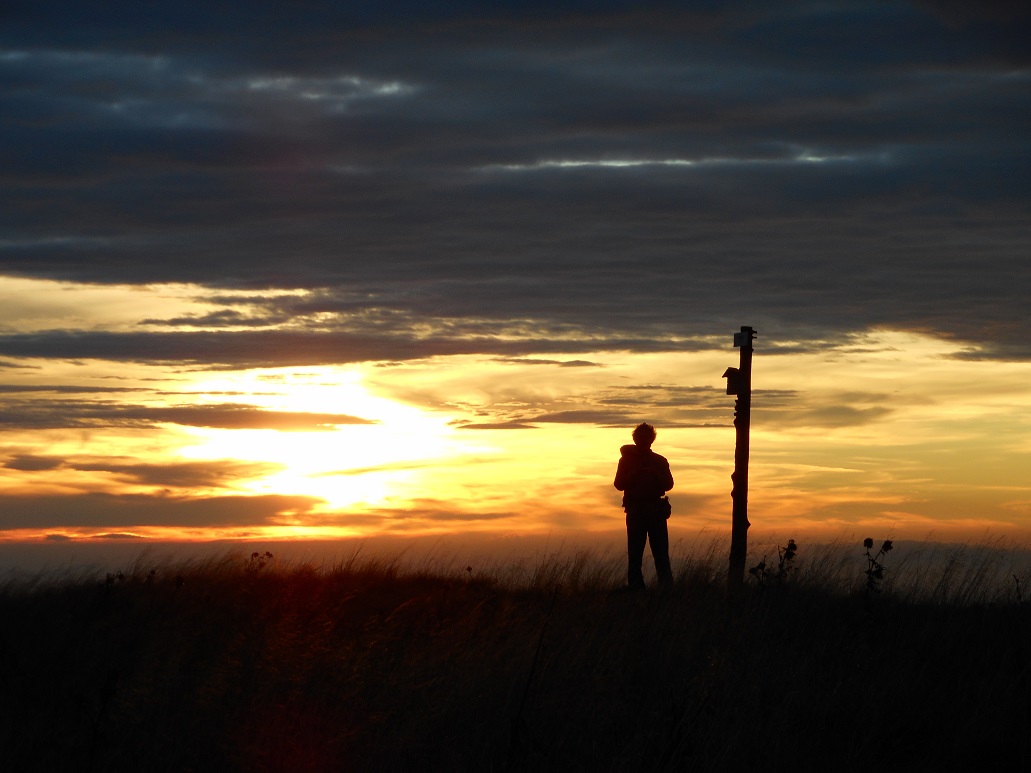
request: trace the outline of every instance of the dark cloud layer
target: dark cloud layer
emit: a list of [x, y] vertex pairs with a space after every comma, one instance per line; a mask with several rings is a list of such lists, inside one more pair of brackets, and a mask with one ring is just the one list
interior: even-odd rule
[[[707, 336], [750, 323], [774, 338], [829, 337], [878, 326], [927, 331], [972, 343], [972, 356], [1031, 357], [1019, 328], [1029, 277], [1031, 89], [1031, 18], [1024, 3], [834, 3], [506, 3], [244, 4], [227, 14], [206, 3], [10, 4], [0, 36], [0, 273], [101, 282], [188, 281], [225, 289], [225, 308], [207, 315], [165, 321], [182, 330], [118, 334], [72, 331], [0, 336], [0, 356], [99, 357], [249, 365], [397, 359], [468, 351], [513, 357], [585, 350], [568, 342], [596, 335], [604, 348], [668, 347], [670, 336]], [[267, 288], [308, 288], [311, 296], [271, 301], [241, 297]], [[308, 337], [263, 329], [286, 321], [314, 330]], [[527, 326], [521, 343], [497, 333]], [[412, 324], [427, 324], [434, 334], [412, 336]]]
[[127, 333], [96, 331], [81, 332], [60, 330], [0, 336], [0, 351], [14, 356], [68, 359], [98, 359], [175, 364], [256, 367], [350, 363], [378, 360], [402, 361], [437, 355], [488, 354], [503, 353], [517, 356], [530, 353], [594, 351], [601, 349], [648, 351], [689, 350], [700, 348], [697, 342], [674, 341], [665, 336], [650, 338], [639, 333], [634, 338], [596, 335], [585, 338], [567, 338], [562, 330], [550, 338], [540, 330], [524, 338], [504, 337], [505, 328], [475, 325], [476, 335], [463, 335], [463, 329], [440, 335], [415, 336], [412, 332], [413, 320], [399, 322], [395, 331], [357, 332], [307, 332], [276, 330], [256, 332], [153, 332]]

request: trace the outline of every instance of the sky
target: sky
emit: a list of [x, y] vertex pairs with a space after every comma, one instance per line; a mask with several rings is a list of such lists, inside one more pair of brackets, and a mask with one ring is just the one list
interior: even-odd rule
[[185, 540], [577, 532], [616, 535], [624, 520], [612, 479], [620, 447], [640, 420], [653, 423], [674, 476], [674, 534], [720, 533], [729, 529], [734, 405], [721, 374], [739, 362], [732, 335], [744, 325], [755, 327], [749, 508], [753, 535], [781, 538], [1009, 539], [1031, 545], [1031, 152], [1031, 9], [1019, 2], [537, 2], [174, 2], [5, 2], [0, 18], [0, 541]]

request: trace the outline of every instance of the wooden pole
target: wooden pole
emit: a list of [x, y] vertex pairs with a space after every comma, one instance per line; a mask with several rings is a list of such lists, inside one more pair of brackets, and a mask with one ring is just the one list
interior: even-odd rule
[[728, 572], [728, 589], [733, 591], [743, 586], [747, 551], [747, 531], [750, 525], [747, 515], [751, 387], [751, 368], [753, 349], [752, 342], [757, 333], [750, 327], [742, 326], [739, 333], [734, 335], [734, 345], [740, 348], [740, 366], [736, 373], [728, 370], [728, 393], [737, 394], [734, 423], [736, 430], [735, 467], [732, 477], [733, 484], [732, 495], [733, 504], [731, 542]]

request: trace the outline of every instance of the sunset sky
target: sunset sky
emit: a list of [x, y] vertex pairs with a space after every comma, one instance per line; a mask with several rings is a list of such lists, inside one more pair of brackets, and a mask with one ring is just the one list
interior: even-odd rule
[[751, 533], [825, 539], [847, 534], [954, 540], [995, 535], [1031, 543], [1031, 10], [1017, 2], [433, 2], [217, 4], [182, 0], [174, 3], [6, 3], [0, 21], [0, 541], [135, 537], [165, 540], [466, 533], [618, 532], [624, 521], [612, 480], [620, 447], [642, 419], [658, 427], [657, 450], [671, 459], [675, 534], [728, 530], [735, 408], [721, 374], [739, 362], [732, 335], [744, 324], [756, 328], [750, 501]]

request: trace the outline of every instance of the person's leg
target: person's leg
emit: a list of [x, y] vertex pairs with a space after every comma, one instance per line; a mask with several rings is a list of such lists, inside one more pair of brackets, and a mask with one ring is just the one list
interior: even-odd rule
[[627, 529], [628, 572], [627, 576], [628, 586], [632, 589], [641, 589], [645, 587], [642, 570], [643, 554], [648, 535], [647, 525], [640, 516], [627, 513], [626, 521]]
[[647, 534], [655, 566], [657, 578], [660, 586], [666, 588], [672, 585], [673, 580], [669, 556], [669, 541], [667, 523], [664, 517], [657, 517], [650, 520], [648, 527]]

